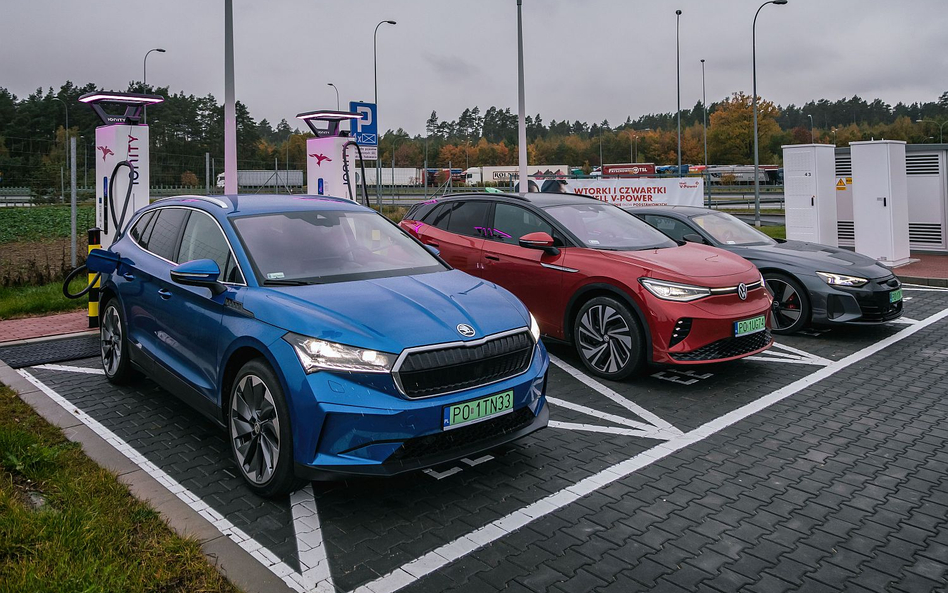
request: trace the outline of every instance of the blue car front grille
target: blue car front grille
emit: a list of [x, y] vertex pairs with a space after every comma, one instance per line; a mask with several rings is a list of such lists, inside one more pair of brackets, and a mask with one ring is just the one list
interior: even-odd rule
[[535, 343], [527, 330], [513, 334], [500, 336], [474, 345], [455, 345], [443, 348], [428, 349], [409, 353], [395, 372], [396, 379], [405, 395], [412, 398], [428, 397], [472, 388], [500, 381], [521, 374], [529, 368]]

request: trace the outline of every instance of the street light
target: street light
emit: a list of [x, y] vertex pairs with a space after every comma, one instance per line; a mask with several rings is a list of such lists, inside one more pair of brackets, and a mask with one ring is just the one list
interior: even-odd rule
[[[634, 140], [635, 153], [633, 159], [632, 152], [632, 145], [630, 141], [630, 158], [633, 163], [638, 163], [638, 143], [639, 137], [633, 130], [632, 137]], [[651, 131], [651, 128], [645, 128], [640, 131]]]
[[[379, 22], [375, 28], [373, 39], [374, 63], [374, 85], [375, 95], [374, 100], [376, 107], [376, 127], [378, 124], [378, 106], [377, 83], [377, 33], [380, 26], [384, 24], [396, 25], [395, 20], [384, 20]], [[381, 167], [380, 160], [376, 157], [376, 166], [377, 172], [376, 176], [377, 200], [377, 204], [381, 209], [381, 186], [380, 182], [381, 172]]]
[[758, 125], [757, 88], [756, 65], [756, 24], [757, 18], [762, 8], [768, 4], [783, 5], [787, 4], [789, 0], [770, 0], [762, 4], [757, 10], [753, 21], [752, 36], [753, 98], [752, 96], [753, 107], [754, 158], [755, 213], [755, 226], [759, 228], [761, 226], [760, 215], [760, 195], [759, 172], [759, 148]]
[[65, 111], [65, 128], [64, 143], [65, 167], [68, 168], [69, 160], [68, 140], [69, 134], [68, 109], [68, 104], [62, 99], [58, 97], [51, 97], [55, 100], [59, 101], [64, 105]]
[[681, 10], [676, 10], [676, 45], [677, 67], [677, 129], [678, 176], [682, 178], [682, 160], [681, 137], [681, 95], [680, 72], [680, 22]]
[[834, 145], [838, 144], [837, 143], [837, 130], [836, 128], [832, 128], [831, 131], [833, 134]]
[[525, 92], [524, 69], [522, 18], [522, 0], [517, 0], [518, 59], [518, 162], [518, 181], [520, 190], [525, 193], [530, 191], [527, 162], [527, 140], [525, 118]]
[[338, 89], [334, 84], [334, 83], [329, 82], [327, 85], [334, 88], [336, 96], [337, 102], [337, 111], [341, 110], [340, 109], [340, 104], [339, 93]]
[[932, 120], [918, 119], [916, 123], [932, 123], [939, 126], [940, 130], [940, 139], [939, 143], [943, 143], [943, 133], [944, 127], [948, 122], [947, 121], [940, 123], [936, 121]]
[[[143, 92], [147, 92], [147, 58], [150, 53], [155, 52], [164, 53], [167, 51], [162, 48], [154, 48], [147, 51], [143, 59]], [[143, 123], [147, 125], [147, 104], [145, 104], [143, 112]]]
[[814, 128], [813, 117], [811, 114], [807, 114], [810, 120], [811, 128], [811, 144], [814, 143]]
[[704, 151], [704, 164], [705, 168], [704, 173], [707, 186], [708, 205], [709, 209], [711, 207], [710, 192], [710, 178], [707, 171], [708, 163], [707, 134], [707, 109], [706, 100], [705, 77], [705, 59], [701, 59], [702, 73], [702, 95], [703, 117], [703, 129]]

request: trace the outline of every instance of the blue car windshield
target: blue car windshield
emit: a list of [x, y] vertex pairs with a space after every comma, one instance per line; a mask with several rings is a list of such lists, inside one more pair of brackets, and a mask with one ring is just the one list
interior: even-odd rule
[[250, 215], [231, 219], [261, 285], [289, 285], [327, 283], [437, 272], [448, 269], [426, 249], [381, 216], [373, 212], [309, 210]]

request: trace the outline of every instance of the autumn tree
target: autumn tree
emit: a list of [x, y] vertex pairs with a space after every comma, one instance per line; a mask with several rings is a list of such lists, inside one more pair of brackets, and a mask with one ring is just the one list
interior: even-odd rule
[[[752, 98], [742, 92], [736, 92], [729, 100], [722, 102], [710, 117], [709, 128], [709, 160], [714, 163], [743, 164], [753, 162], [753, 115]], [[760, 149], [760, 161], [764, 163], [777, 162], [778, 158], [769, 148], [771, 138], [780, 132], [776, 119], [781, 112], [772, 102], [761, 99], [758, 102], [758, 133]]]

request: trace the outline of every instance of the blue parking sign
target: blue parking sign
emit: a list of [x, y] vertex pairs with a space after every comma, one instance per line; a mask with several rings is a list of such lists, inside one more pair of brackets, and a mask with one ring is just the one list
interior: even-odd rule
[[350, 120], [351, 124], [350, 132], [356, 143], [362, 146], [377, 146], [378, 142], [376, 105], [374, 103], [350, 102], [349, 108], [350, 112], [362, 114], [362, 119], [356, 120]]

